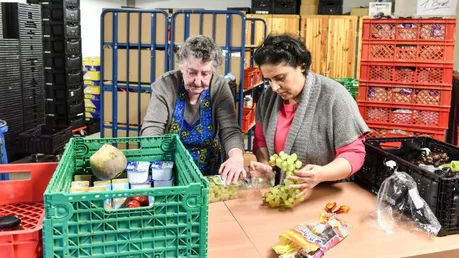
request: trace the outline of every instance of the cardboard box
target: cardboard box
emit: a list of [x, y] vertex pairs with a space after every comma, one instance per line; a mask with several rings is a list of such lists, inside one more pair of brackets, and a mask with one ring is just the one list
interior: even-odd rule
[[301, 5], [300, 8], [300, 15], [316, 15], [318, 14], [318, 10], [319, 6], [317, 5]]
[[84, 89], [84, 94], [90, 94], [99, 95], [101, 91], [100, 90], [100, 86], [85, 86]]
[[[129, 124], [133, 125], [137, 125], [139, 120], [140, 119], [140, 123], [142, 123], [146, 113], [150, 99], [150, 93], [140, 93], [140, 104], [138, 101], [138, 92], [117, 92], [117, 116], [118, 124], [123, 124], [127, 123], [127, 118], [129, 118]], [[104, 94], [103, 110], [104, 114], [104, 122], [113, 122], [112, 115], [113, 117], [113, 96], [112, 92], [106, 91], [102, 94]], [[127, 113], [127, 101], [127, 97], [129, 102], [129, 113]], [[140, 108], [140, 118], [138, 116], [139, 112], [139, 106]], [[129, 96], [125, 96], [128, 94]]]
[[[218, 45], [222, 46], [226, 46], [227, 32], [227, 14], [219, 14], [215, 15], [215, 27], [213, 24], [213, 14], [202, 14], [202, 33], [200, 33], [200, 21], [201, 14], [191, 14], [190, 17], [189, 36], [192, 37], [200, 34], [212, 37], [215, 28], [215, 39]], [[231, 15], [231, 21], [229, 35], [230, 33], [230, 45], [234, 47], [241, 47], [242, 33], [242, 17], [238, 15]], [[177, 14], [175, 17], [175, 23], [174, 44], [182, 44], [185, 40], [185, 14]]]
[[88, 71], [84, 73], [83, 78], [86, 82], [86, 80], [95, 81], [100, 81], [100, 71], [94, 71], [90, 70], [92, 71]]
[[[164, 50], [155, 50], [155, 66], [152, 70], [151, 63], [152, 50], [143, 47], [140, 51], [140, 82], [143, 83], [150, 84], [166, 72], [165, 61], [166, 56]], [[129, 65], [127, 61], [127, 49], [118, 49], [118, 53], [117, 82], [126, 82], [128, 77], [126, 74], [128, 64], [129, 66], [129, 81], [135, 83], [139, 82], [139, 53], [138, 49], [129, 49]], [[109, 46], [104, 49], [104, 81], [113, 81], [113, 51]], [[156, 72], [152, 82], [150, 76], [153, 69]]]
[[[158, 44], [165, 44], [167, 41], [166, 26], [167, 22], [167, 18], [161, 14], [155, 15], [156, 32], [154, 42], [151, 42], [152, 32], [152, 13], [141, 13], [140, 24], [139, 23], [139, 13], [130, 13], [129, 18], [129, 31], [127, 30], [128, 26], [127, 21], [127, 12], [120, 11], [116, 16], [118, 19], [118, 43], [127, 43], [129, 33], [129, 43], [139, 43], [139, 32], [140, 34], [140, 40], [142, 44], [149, 44], [153, 43]], [[112, 12], [109, 12], [104, 15], [104, 42], [113, 42], [113, 28], [114, 22], [113, 18], [114, 16]]]
[[369, 8], [351, 8], [351, 10], [350, 15], [357, 16], [368, 16], [369, 14]]
[[320, 1], [318, 0], [301, 0], [301, 5], [316, 5], [318, 6]]
[[91, 100], [100, 101], [100, 95], [90, 94], [84, 94], [84, 99], [87, 100]]

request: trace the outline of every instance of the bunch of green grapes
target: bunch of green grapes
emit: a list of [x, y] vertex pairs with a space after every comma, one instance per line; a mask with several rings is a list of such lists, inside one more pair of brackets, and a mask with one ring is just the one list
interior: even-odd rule
[[[294, 180], [284, 179], [284, 185], [278, 185], [270, 189], [264, 196], [264, 202], [268, 204], [269, 207], [276, 208], [280, 207], [287, 208], [291, 208], [300, 202], [304, 201], [304, 197], [296, 198], [296, 195], [300, 193], [300, 189], [292, 189], [288, 188], [289, 185], [296, 184]], [[302, 162], [298, 159], [297, 154], [288, 155], [282, 151], [279, 155], [275, 154], [270, 157], [270, 165], [278, 167], [286, 173], [286, 177], [295, 175], [294, 171], [300, 169], [302, 166]]]
[[206, 178], [208, 179], [210, 184], [209, 195], [209, 203], [224, 201], [235, 199], [237, 198], [239, 187], [238, 185], [227, 185], [223, 182], [219, 176], [210, 176]]

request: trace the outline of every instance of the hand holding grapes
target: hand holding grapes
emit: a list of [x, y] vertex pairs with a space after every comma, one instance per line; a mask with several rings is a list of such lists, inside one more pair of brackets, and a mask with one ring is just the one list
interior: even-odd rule
[[321, 182], [321, 176], [323, 173], [323, 166], [313, 165], [310, 164], [297, 171], [295, 171], [295, 175], [286, 177], [290, 180], [297, 182], [295, 184], [287, 186], [291, 189], [298, 189], [302, 191], [296, 195], [296, 198], [300, 198], [305, 196], [307, 192], [313, 188]]

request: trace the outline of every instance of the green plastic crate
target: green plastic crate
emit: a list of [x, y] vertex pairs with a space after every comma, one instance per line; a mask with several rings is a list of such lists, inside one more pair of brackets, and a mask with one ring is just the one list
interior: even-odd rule
[[338, 82], [344, 86], [354, 98], [355, 100], [357, 97], [359, 83], [359, 80], [352, 78], [331, 78], [334, 80]]
[[[43, 223], [44, 258], [96, 257], [130, 257], [134, 258], [185, 257], [207, 257], [208, 227], [208, 197], [209, 183], [201, 174], [176, 134], [158, 137], [121, 138], [113, 139], [91, 139], [75, 138], [71, 139], [53, 176], [44, 194], [45, 210], [45, 219]], [[77, 193], [69, 193], [73, 174], [90, 174], [89, 157], [105, 143], [135, 146], [141, 145], [138, 149], [127, 149], [123, 150], [128, 160], [145, 161], [174, 160], [175, 186], [171, 187], [103, 192]], [[147, 196], [154, 196], [154, 206], [133, 209], [105, 210], [104, 200], [116, 197]]]

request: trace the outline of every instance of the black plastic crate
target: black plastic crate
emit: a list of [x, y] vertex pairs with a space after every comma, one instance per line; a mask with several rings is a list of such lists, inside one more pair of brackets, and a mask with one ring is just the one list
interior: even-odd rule
[[84, 113], [85, 112], [84, 101], [77, 103], [58, 102], [56, 101], [47, 101], [45, 105], [46, 105], [46, 114], [49, 116], [63, 116], [72, 117], [80, 115]]
[[46, 39], [50, 40], [59, 39], [80, 39], [81, 37], [81, 26], [78, 24], [68, 24], [60, 23], [43, 22], [43, 38]]
[[90, 119], [86, 119], [86, 127], [87, 125], [86, 131], [88, 135], [94, 134], [100, 132], [100, 122], [101, 124], [100, 118], [88, 118]]
[[42, 5], [42, 19], [52, 21], [64, 21], [68, 23], [75, 23], [80, 22], [80, 9], [76, 8], [59, 6], [57, 5]]
[[66, 54], [69, 55], [81, 55], [82, 50], [81, 45], [81, 39], [61, 40], [46, 40], [46, 38], [43, 42], [43, 51], [46, 53]]
[[82, 59], [81, 55], [71, 56], [63, 54], [44, 54], [44, 66], [46, 69], [53, 68], [59, 70], [65, 69], [68, 70], [82, 70]]
[[78, 87], [74, 89], [63, 88], [58, 86], [45, 86], [45, 95], [47, 100], [55, 101], [59, 102], [76, 103], [80, 103], [84, 101], [84, 95], [83, 86], [81, 85]]
[[42, 2], [46, 2], [55, 5], [63, 5], [67, 7], [80, 7], [80, 0], [47, 0], [45, 1], [40, 1]]
[[46, 85], [59, 85], [62, 87], [69, 87], [69, 88], [77, 86], [82, 84], [83, 80], [82, 70], [70, 71], [71, 72], [64, 71], [60, 71], [48, 69], [44, 71], [44, 80]]
[[46, 124], [56, 126], [63, 125], [67, 125], [72, 126], [72, 129], [83, 128], [86, 124], [85, 120], [84, 115], [80, 116], [73, 117], [59, 116], [47, 116], [46, 119]]
[[72, 126], [61, 126], [39, 125], [39, 126], [24, 132], [20, 134], [21, 149], [22, 153], [27, 154], [34, 154], [38, 153], [49, 154], [55, 154], [64, 149], [65, 145], [69, 140], [72, 136]]
[[439, 236], [459, 233], [459, 177], [455, 178], [449, 178], [441, 173], [434, 173], [424, 169], [413, 163], [421, 154], [420, 148], [428, 148], [433, 152], [439, 152], [446, 153], [450, 160], [459, 160], [459, 148], [455, 146], [426, 137], [410, 137], [408, 138], [399, 138], [367, 139], [365, 144], [366, 150], [366, 155], [365, 162], [361, 170], [354, 175], [354, 181], [364, 188], [374, 193], [377, 193], [383, 181], [392, 175], [392, 170], [385, 165], [385, 162], [392, 160], [396, 162], [398, 171], [409, 173], [417, 183], [419, 194], [424, 199], [438, 219], [442, 226]]

